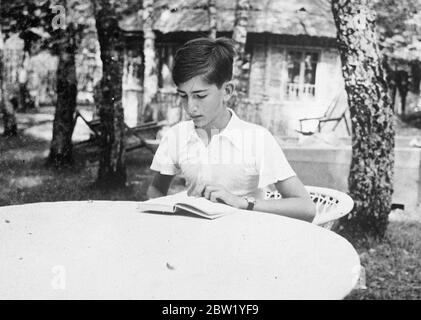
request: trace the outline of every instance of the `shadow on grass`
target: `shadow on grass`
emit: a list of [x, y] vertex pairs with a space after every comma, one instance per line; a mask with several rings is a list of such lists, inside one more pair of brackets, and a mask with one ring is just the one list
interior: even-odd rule
[[50, 143], [47, 141], [41, 139], [37, 139], [31, 136], [25, 134], [20, 130], [17, 136], [8, 137], [0, 136], [0, 151], [1, 153], [18, 149], [25, 149], [25, 151], [29, 151], [44, 150], [49, 148]]

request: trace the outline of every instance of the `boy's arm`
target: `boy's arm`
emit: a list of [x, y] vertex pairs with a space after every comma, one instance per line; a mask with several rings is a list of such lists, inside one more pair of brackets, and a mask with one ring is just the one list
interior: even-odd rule
[[154, 174], [154, 176], [153, 180], [149, 187], [147, 191], [147, 196], [150, 200], [151, 199], [159, 197], [166, 196], [173, 178], [174, 178], [174, 175], [165, 175], [158, 172]]
[[307, 191], [298, 177], [294, 176], [285, 180], [275, 183], [276, 189], [282, 194], [282, 199], [256, 200], [254, 208], [255, 211], [269, 212], [289, 217], [312, 222], [316, 213], [316, 208]]
[[[256, 199], [253, 211], [257, 211], [271, 213], [307, 221], [312, 222], [316, 214], [315, 206], [303, 184], [301, 182], [296, 176], [294, 176], [282, 181], [278, 181], [275, 185], [278, 190], [282, 195], [282, 199]], [[208, 185], [204, 187], [204, 197], [214, 202], [218, 202], [218, 199], [231, 206], [241, 209], [247, 209], [248, 203], [244, 197], [235, 195], [229, 192], [221, 185]]]

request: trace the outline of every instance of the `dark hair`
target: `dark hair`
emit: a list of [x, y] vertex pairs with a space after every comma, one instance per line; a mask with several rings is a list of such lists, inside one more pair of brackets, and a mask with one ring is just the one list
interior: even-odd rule
[[232, 40], [227, 38], [219, 38], [215, 39], [205, 38], [199, 38], [189, 41], [177, 50], [174, 60], [174, 64], [172, 72], [173, 80], [177, 86], [201, 74], [209, 84], [215, 84], [219, 89], [223, 83], [232, 79], [233, 67], [233, 63], [235, 52]]

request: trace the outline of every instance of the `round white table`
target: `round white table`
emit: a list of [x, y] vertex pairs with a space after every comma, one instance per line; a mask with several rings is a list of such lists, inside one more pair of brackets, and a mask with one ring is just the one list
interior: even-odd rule
[[214, 220], [186, 216], [144, 213], [138, 212], [136, 202], [83, 201], [28, 204], [16, 206], [0, 207], [0, 299], [257, 299], [340, 299], [345, 297], [357, 283], [360, 267], [359, 257], [350, 243], [335, 233], [305, 222], [269, 214], [243, 211]]

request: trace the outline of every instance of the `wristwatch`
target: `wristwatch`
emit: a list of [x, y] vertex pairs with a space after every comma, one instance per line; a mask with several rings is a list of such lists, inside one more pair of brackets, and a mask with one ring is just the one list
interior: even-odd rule
[[246, 196], [243, 198], [248, 202], [248, 206], [247, 206], [246, 210], [253, 210], [256, 202], [256, 199], [254, 197], [250, 197]]

